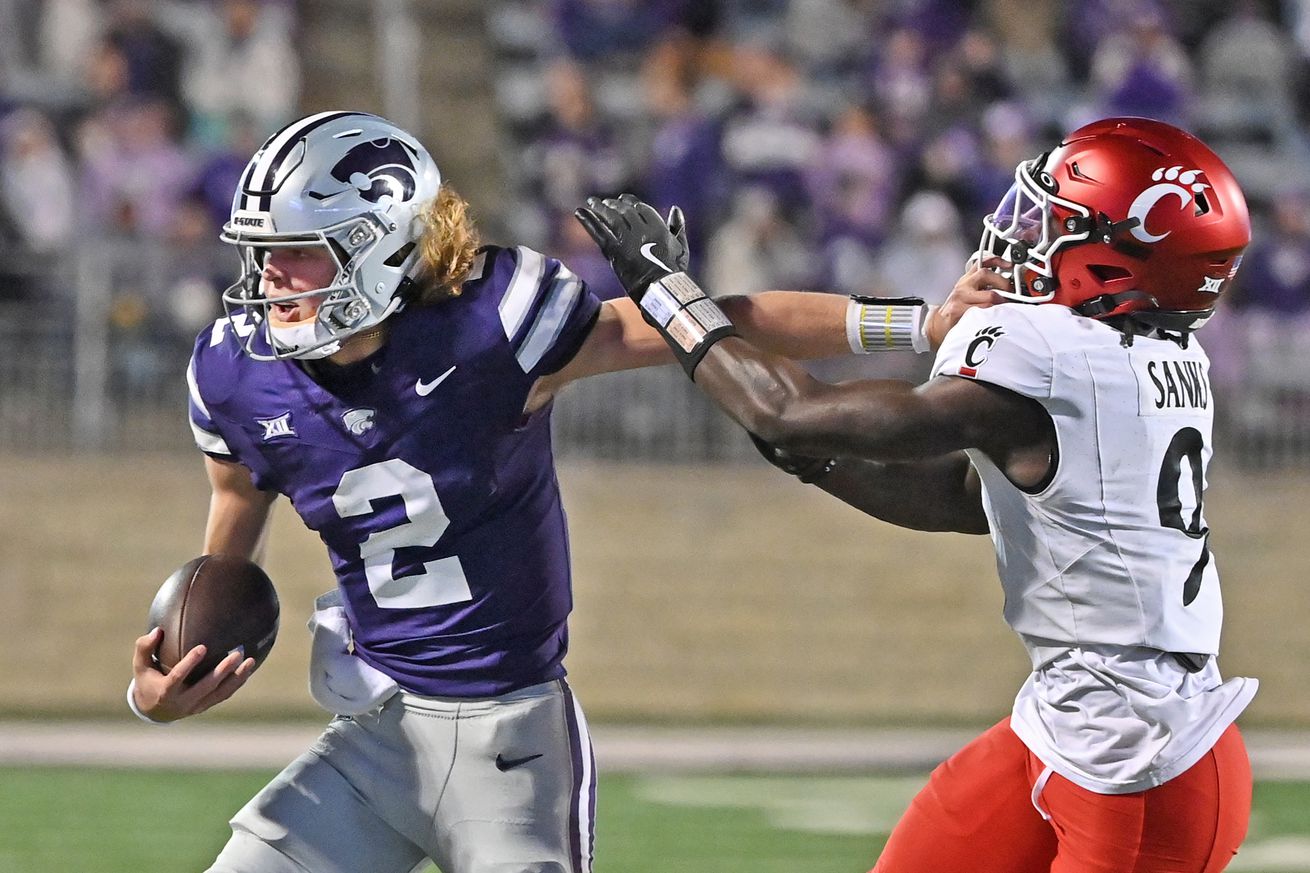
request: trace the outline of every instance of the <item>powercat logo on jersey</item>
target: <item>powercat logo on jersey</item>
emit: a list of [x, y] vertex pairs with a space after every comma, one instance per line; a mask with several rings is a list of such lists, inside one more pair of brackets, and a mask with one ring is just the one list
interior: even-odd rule
[[412, 198], [417, 188], [417, 183], [413, 153], [404, 142], [394, 139], [387, 139], [362, 143], [351, 148], [342, 159], [332, 167], [331, 176], [338, 181], [356, 187], [362, 199], [376, 203], [384, 196], [390, 196], [400, 203]]
[[[1151, 179], [1157, 183], [1144, 190], [1135, 198], [1128, 211], [1128, 217], [1138, 219], [1137, 225], [1132, 228], [1131, 233], [1137, 240], [1149, 244], [1159, 242], [1171, 234], [1171, 230], [1153, 234], [1147, 226], [1147, 220], [1153, 208], [1165, 198], [1171, 196], [1177, 198], [1179, 211], [1189, 208], [1197, 209], [1199, 199], [1210, 186], [1199, 180], [1202, 170], [1184, 170], [1182, 166], [1156, 168]], [[1198, 214], [1209, 210], [1197, 210]]]
[[999, 337], [1003, 336], [1005, 332], [1000, 326], [988, 326], [979, 330], [967, 348], [964, 357], [964, 365], [959, 368], [958, 374], [972, 378], [977, 375], [978, 369], [986, 360], [991, 348]]
[[354, 408], [343, 414], [343, 423], [352, 434], [361, 435], [374, 428], [376, 411], [370, 408]]

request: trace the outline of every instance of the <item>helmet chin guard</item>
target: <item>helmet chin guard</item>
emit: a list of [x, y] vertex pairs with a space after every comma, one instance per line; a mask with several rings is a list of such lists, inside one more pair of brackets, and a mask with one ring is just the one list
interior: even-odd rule
[[[377, 324], [403, 306], [403, 289], [419, 258], [416, 244], [423, 231], [421, 208], [439, 193], [441, 175], [425, 148], [407, 132], [377, 116], [355, 112], [326, 112], [300, 119], [274, 134], [249, 161], [234, 198], [231, 216], [222, 231], [221, 240], [237, 247], [241, 263], [241, 276], [221, 296], [229, 319], [243, 317], [255, 330], [237, 331], [246, 354], [258, 360], [313, 359], [334, 355], [351, 336]], [[331, 254], [338, 272], [325, 288], [269, 299], [259, 287], [268, 250], [279, 247], [322, 247]], [[322, 300], [313, 321], [294, 325], [279, 324], [270, 306], [308, 298]]]

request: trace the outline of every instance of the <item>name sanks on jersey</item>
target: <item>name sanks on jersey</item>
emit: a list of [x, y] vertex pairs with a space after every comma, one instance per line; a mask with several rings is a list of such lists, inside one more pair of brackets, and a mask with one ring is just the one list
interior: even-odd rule
[[1200, 360], [1151, 359], [1145, 362], [1145, 373], [1150, 383], [1143, 399], [1143, 413], [1148, 412], [1148, 405], [1153, 411], [1162, 412], [1173, 410], [1207, 410], [1210, 402], [1210, 386], [1206, 365]]

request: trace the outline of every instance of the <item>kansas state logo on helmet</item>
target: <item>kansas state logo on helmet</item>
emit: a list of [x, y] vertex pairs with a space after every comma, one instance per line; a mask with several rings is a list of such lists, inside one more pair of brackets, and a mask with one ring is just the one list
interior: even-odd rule
[[[404, 142], [394, 139], [361, 143], [351, 148], [342, 159], [332, 167], [331, 176], [338, 181], [355, 186], [363, 200], [376, 203], [384, 196], [390, 196], [401, 202], [411, 199], [416, 191], [415, 163]], [[311, 196], [320, 196], [315, 192], [309, 192]]]

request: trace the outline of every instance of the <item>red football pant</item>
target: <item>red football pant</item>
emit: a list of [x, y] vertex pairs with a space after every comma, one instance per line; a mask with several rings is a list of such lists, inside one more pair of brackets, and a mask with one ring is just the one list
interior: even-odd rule
[[1130, 794], [1108, 795], [1093, 793], [1053, 773], [1037, 800], [1051, 818], [1045, 821], [1032, 803], [1032, 789], [1045, 767], [1014, 734], [1006, 718], [938, 767], [895, 828], [872, 873], [1218, 873], [1229, 863], [1246, 834], [1251, 808], [1252, 778], [1245, 745], [1235, 725], [1228, 727], [1213, 749], [1188, 770], [1159, 787]]

